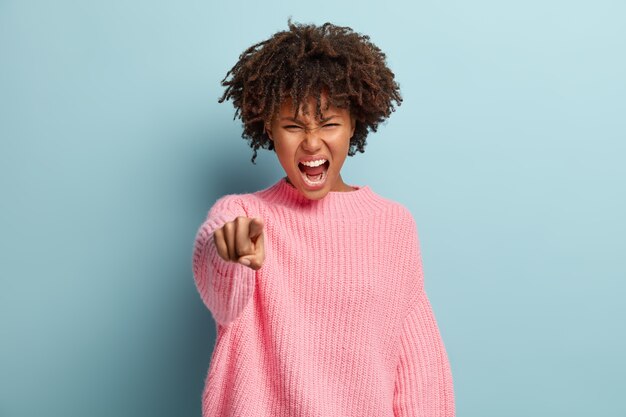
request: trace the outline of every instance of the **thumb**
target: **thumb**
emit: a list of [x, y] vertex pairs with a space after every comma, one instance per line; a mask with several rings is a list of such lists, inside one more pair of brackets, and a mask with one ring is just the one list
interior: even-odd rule
[[262, 220], [258, 218], [253, 218], [249, 225], [249, 233], [250, 239], [254, 242], [255, 250], [253, 255], [249, 255], [243, 256], [238, 259], [238, 262], [255, 270], [257, 270], [261, 268], [265, 258], [263, 224]]
[[263, 262], [263, 258], [259, 259], [261, 257], [258, 255], [247, 255], [249, 256], [240, 257], [238, 260], [239, 263], [249, 267], [250, 268], [256, 271], [257, 270], [261, 268]]

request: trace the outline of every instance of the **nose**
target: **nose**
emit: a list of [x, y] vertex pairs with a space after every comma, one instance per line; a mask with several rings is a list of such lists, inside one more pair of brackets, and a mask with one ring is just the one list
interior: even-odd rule
[[312, 129], [306, 131], [303, 139], [301, 144], [304, 150], [308, 152], [313, 152], [318, 151], [321, 147], [322, 141], [320, 129]]

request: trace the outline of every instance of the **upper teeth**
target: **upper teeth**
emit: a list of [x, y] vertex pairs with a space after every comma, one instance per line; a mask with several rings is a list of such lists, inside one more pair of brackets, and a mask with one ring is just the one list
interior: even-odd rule
[[324, 159], [319, 159], [321, 160], [309, 161], [303, 161], [301, 162], [302, 164], [310, 167], [315, 167], [323, 164], [327, 161]]

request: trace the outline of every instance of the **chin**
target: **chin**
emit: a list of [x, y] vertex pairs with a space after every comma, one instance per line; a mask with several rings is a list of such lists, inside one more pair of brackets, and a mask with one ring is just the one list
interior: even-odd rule
[[297, 183], [292, 179], [288, 177], [291, 183], [299, 192], [301, 194], [308, 199], [313, 200], [318, 200], [323, 198], [327, 195], [330, 190], [327, 182], [320, 188], [316, 189], [312, 189], [305, 184], [303, 182], [299, 177]]
[[329, 190], [326, 186], [320, 189], [316, 190], [312, 190], [305, 188], [300, 185], [301, 186], [297, 187], [300, 193], [309, 199], [314, 200], [318, 200], [323, 198], [328, 194]]

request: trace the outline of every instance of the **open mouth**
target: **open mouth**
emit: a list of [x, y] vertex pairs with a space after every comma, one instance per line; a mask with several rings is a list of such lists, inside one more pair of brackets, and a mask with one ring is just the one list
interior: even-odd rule
[[303, 179], [305, 183], [311, 187], [321, 187], [325, 183], [327, 176], [328, 169], [330, 165], [329, 161], [327, 161], [322, 164], [316, 167], [311, 167], [304, 165], [300, 162], [298, 165], [300, 171]]

